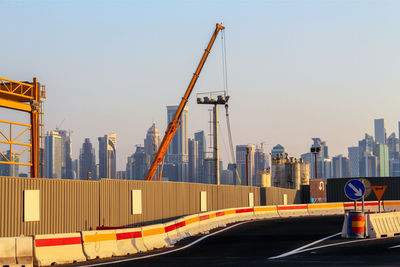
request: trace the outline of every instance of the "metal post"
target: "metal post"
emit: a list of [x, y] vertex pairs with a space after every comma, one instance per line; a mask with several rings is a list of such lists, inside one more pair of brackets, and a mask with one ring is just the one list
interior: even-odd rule
[[364, 196], [363, 194], [362, 201], [362, 212], [364, 212]]
[[250, 150], [247, 146], [246, 150], [247, 154], [246, 152], [246, 172], [247, 186], [249, 186], [249, 165], [248, 167], [249, 163], [249, 154]]
[[214, 142], [214, 157], [215, 163], [214, 167], [215, 177], [215, 184], [219, 185], [220, 183], [219, 163], [219, 159], [218, 140], [218, 107], [216, 103], [213, 108], [213, 116], [214, 116], [213, 120], [214, 136], [213, 134]]
[[378, 212], [381, 213], [381, 202], [379, 199], [378, 204]]
[[317, 157], [317, 153], [313, 154], [315, 155], [315, 177], [317, 180], [318, 176], [318, 168]]

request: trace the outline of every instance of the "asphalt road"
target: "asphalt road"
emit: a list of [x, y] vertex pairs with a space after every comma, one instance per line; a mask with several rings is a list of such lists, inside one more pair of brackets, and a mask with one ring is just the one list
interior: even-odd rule
[[[323, 217], [308, 217], [275, 219], [254, 221], [242, 224], [204, 239], [186, 249], [150, 258], [140, 259], [139, 257], [147, 254], [113, 258], [107, 261], [101, 260], [92, 261], [84, 263], [93, 266], [111, 264], [117, 266], [232, 266], [372, 266], [400, 266], [400, 248], [390, 248], [400, 244], [400, 238], [354, 240], [342, 239], [338, 236], [333, 236], [341, 231], [344, 216], [327, 216]], [[188, 239], [176, 244], [175, 249], [194, 241], [199, 237]], [[161, 250], [165, 252], [175, 248]], [[155, 251], [150, 254], [158, 253], [161, 251]]]

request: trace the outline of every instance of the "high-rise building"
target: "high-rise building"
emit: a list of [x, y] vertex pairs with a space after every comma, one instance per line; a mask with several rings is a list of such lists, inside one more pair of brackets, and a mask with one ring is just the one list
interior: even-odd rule
[[258, 171], [265, 170], [269, 167], [269, 160], [268, 155], [264, 152], [263, 147], [256, 147], [254, 155], [255, 165], [255, 172], [257, 173]]
[[356, 145], [355, 147], [348, 147], [348, 157], [350, 161], [350, 177], [359, 177], [359, 164], [360, 160], [359, 149]]
[[72, 143], [70, 133], [65, 130], [57, 130], [62, 139], [62, 148], [61, 152], [62, 154], [62, 178], [67, 179], [73, 179], [72, 157]]
[[395, 137], [397, 136], [393, 132], [387, 139], [387, 143], [389, 155], [389, 175], [392, 177], [398, 176], [400, 169], [398, 169], [399, 164], [400, 162], [399, 143], [399, 139]]
[[342, 155], [338, 155], [338, 156], [332, 158], [332, 162], [333, 176], [335, 178], [348, 178], [350, 175], [350, 163], [349, 158], [346, 157]]
[[199, 172], [195, 175], [198, 177], [198, 182], [200, 183], [203, 178], [204, 180], [204, 162], [205, 154], [207, 151], [206, 144], [206, 140], [205, 136], [204, 131], [199, 131], [194, 134], [194, 140], [198, 142], [198, 153], [197, 172]]
[[199, 172], [198, 171], [198, 157], [199, 143], [193, 139], [188, 139], [188, 147], [189, 151], [188, 155], [189, 157], [189, 182], [197, 183], [201, 181], [200, 180], [198, 176], [197, 176]]
[[[9, 164], [1, 164], [0, 162], [0, 176], [4, 176], [17, 177], [19, 176], [19, 165]], [[6, 152], [2, 154], [0, 152], [0, 161], [9, 161], [18, 163], [19, 162], [19, 158], [17, 158], [19, 154], [15, 151], [15, 153], [13, 150], [11, 154], [9, 149]]]
[[388, 177], [389, 175], [389, 155], [388, 148], [386, 144], [376, 143], [374, 149], [374, 155], [377, 156], [378, 162], [378, 176], [381, 177]]
[[277, 145], [273, 147], [271, 151], [271, 155], [272, 159], [276, 158], [278, 156], [276, 155], [286, 156], [284, 155], [288, 153], [287, 152], [286, 150], [282, 145], [278, 144]]
[[233, 181], [233, 172], [231, 170], [227, 169], [228, 170], [223, 170], [221, 171], [220, 184], [228, 185], [232, 185], [234, 184]]
[[154, 122], [151, 127], [148, 130], [146, 134], [146, 137], [144, 141], [144, 151], [151, 157], [151, 161], [153, 160], [155, 155], [157, 152], [161, 142], [159, 131], [156, 127]]
[[322, 162], [322, 169], [321, 176], [319, 177], [328, 178], [333, 178], [333, 168], [332, 159], [328, 158], [324, 158]]
[[134, 167], [134, 154], [130, 155], [132, 156], [128, 156], [126, 166], [126, 178], [129, 180], [133, 180], [134, 178], [134, 173], [133, 175], [134, 171], [133, 169]]
[[386, 134], [385, 123], [384, 119], [375, 119], [374, 121], [375, 137], [375, 141], [378, 143], [382, 144], [386, 144]]
[[359, 168], [360, 166], [360, 171], [359, 173], [360, 177], [377, 177], [378, 175], [378, 160], [376, 156], [371, 152], [364, 152], [364, 153], [360, 159], [360, 163]]
[[79, 179], [79, 159], [76, 159], [72, 161], [73, 177], [74, 175], [73, 179]]
[[99, 171], [98, 178], [111, 178], [116, 179], [116, 133], [111, 133], [113, 134], [104, 135], [104, 137], [98, 137], [99, 145]]
[[82, 148], [80, 149], [79, 162], [79, 173], [78, 175], [80, 180], [89, 180], [87, 179], [95, 180], [97, 177], [96, 159], [95, 154], [95, 150], [92, 145], [89, 138], [85, 138], [83, 145], [82, 143]]
[[62, 159], [63, 161], [62, 152], [62, 138], [57, 131], [49, 131], [45, 137], [45, 178], [62, 178]]
[[236, 152], [237, 168], [243, 185], [247, 185], [246, 165], [246, 161], [247, 155], [248, 153], [248, 176], [249, 184], [250, 186], [254, 185], [256, 172], [255, 171], [254, 157], [255, 147], [254, 145], [237, 145], [236, 148]]
[[148, 155], [145, 151], [144, 147], [138, 145], [134, 154], [133, 155], [133, 179], [136, 180], [145, 180], [147, 173], [151, 163], [150, 162], [150, 155]]
[[[310, 146], [313, 147], [319, 147], [321, 151], [317, 154], [317, 158], [318, 178], [325, 178], [332, 177], [332, 162], [328, 160], [329, 161], [325, 161], [325, 159], [329, 159], [328, 147], [326, 143], [326, 141], [323, 141], [319, 138], [312, 138], [313, 142], [314, 143]], [[315, 178], [315, 170], [316, 166], [315, 159], [315, 155], [310, 152], [301, 155], [301, 157], [305, 162], [309, 162], [310, 164], [310, 176], [311, 178]]]
[[[187, 182], [189, 177], [188, 141], [188, 107], [186, 106], [182, 112], [181, 117], [180, 115], [181, 124], [178, 129], [167, 150], [167, 153], [165, 159], [166, 162], [176, 164], [178, 171], [177, 181], [183, 182]], [[168, 124], [172, 121], [175, 114], [177, 110], [178, 106], [167, 106], [167, 114]]]

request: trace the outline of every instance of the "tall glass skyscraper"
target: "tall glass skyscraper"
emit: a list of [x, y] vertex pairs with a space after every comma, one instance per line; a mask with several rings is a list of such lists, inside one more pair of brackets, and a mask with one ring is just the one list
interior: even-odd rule
[[375, 136], [375, 142], [382, 144], [386, 144], [386, 134], [385, 123], [384, 119], [376, 119], [374, 120]]
[[[178, 174], [176, 178], [168, 179], [172, 181], [188, 182], [189, 178], [189, 169], [188, 146], [188, 107], [186, 106], [182, 112], [180, 119], [181, 123], [173, 139], [168, 148], [166, 156], [166, 162], [176, 164], [178, 169]], [[177, 110], [178, 106], [167, 106], [167, 118], [168, 124], [171, 122]]]
[[205, 136], [204, 131], [199, 131], [194, 134], [194, 140], [198, 142], [198, 158], [197, 169], [198, 173], [197, 174], [198, 180], [197, 182], [201, 183], [204, 178], [204, 162], [205, 154], [207, 150], [206, 144], [206, 140]]
[[45, 137], [45, 178], [62, 178], [62, 162], [63, 158], [62, 137], [60, 136], [58, 131], [49, 131]]
[[116, 134], [109, 134], [98, 138], [99, 144], [99, 171], [98, 178], [111, 178], [116, 179]]

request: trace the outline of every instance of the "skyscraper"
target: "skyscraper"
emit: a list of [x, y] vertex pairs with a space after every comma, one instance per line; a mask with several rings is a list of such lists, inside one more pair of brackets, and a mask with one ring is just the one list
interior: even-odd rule
[[71, 138], [70, 133], [65, 130], [57, 130], [62, 139], [62, 146], [61, 150], [62, 156], [62, 178], [67, 179], [73, 179], [72, 157], [72, 142]]
[[359, 147], [355, 146], [357, 147], [348, 147], [348, 157], [350, 161], [350, 177], [359, 177], [359, 164], [360, 158], [359, 151]]
[[349, 171], [350, 167], [349, 164], [350, 166], [349, 158], [346, 157], [342, 155], [338, 155], [338, 156], [332, 158], [332, 162], [333, 168], [332, 166], [333, 172], [333, 177], [336, 178], [348, 178], [350, 175]]
[[156, 127], [154, 122], [151, 127], [148, 130], [146, 134], [146, 137], [144, 141], [144, 152], [148, 154], [150, 156], [151, 160], [151, 162], [154, 158], [155, 154], [157, 151], [160, 145], [161, 141], [159, 131]]
[[360, 173], [359, 171], [360, 177], [377, 177], [378, 175], [378, 161], [376, 156], [371, 153], [373, 152], [364, 152], [364, 153], [360, 159], [360, 163], [359, 168], [360, 166]]
[[378, 143], [382, 144], [386, 144], [386, 134], [385, 123], [384, 119], [376, 119], [374, 120], [375, 136], [375, 141]]
[[45, 178], [62, 178], [62, 164], [63, 158], [62, 137], [60, 136], [58, 131], [49, 131], [45, 137]]
[[387, 145], [379, 143], [376, 143], [374, 149], [374, 154], [377, 158], [378, 162], [378, 176], [381, 177], [388, 177], [389, 175], [389, 156], [388, 149]]
[[271, 152], [271, 156], [272, 158], [276, 158], [278, 154], [279, 154], [284, 157], [287, 152], [286, 150], [282, 145], [278, 144], [272, 148]]
[[96, 163], [95, 154], [95, 150], [92, 145], [89, 138], [85, 138], [83, 145], [82, 143], [82, 148], [80, 149], [79, 162], [79, 179], [85, 180], [90, 179], [96, 179], [97, 177]]
[[[17, 177], [19, 176], [19, 165], [7, 164], [0, 164], [0, 176], [4, 176]], [[13, 151], [10, 154], [10, 150], [8, 150], [4, 153], [4, 157], [1, 153], [0, 156], [0, 161], [14, 161], [14, 159], [17, 158], [15, 161], [16, 162], [18, 163], [19, 162], [18, 153]]]
[[[317, 155], [317, 158], [318, 178], [327, 178], [331, 176], [332, 175], [331, 171], [332, 163], [330, 160], [326, 161], [326, 159], [329, 159], [328, 147], [326, 143], [326, 141], [323, 141], [319, 138], [312, 138], [313, 142], [312, 147], [320, 147], [320, 151]], [[310, 178], [315, 178], [315, 166], [316, 168], [315, 159], [315, 155], [310, 152], [301, 155], [301, 157], [305, 162], [309, 162], [310, 164]]]
[[[180, 119], [181, 120], [181, 124], [168, 148], [166, 156], [166, 162], [176, 164], [178, 171], [177, 181], [183, 182], [187, 182], [189, 173], [188, 154], [188, 107], [186, 106], [182, 112]], [[167, 114], [168, 124], [171, 122], [177, 110], [178, 106], [167, 106]]]
[[202, 179], [204, 179], [204, 162], [205, 154], [207, 150], [206, 145], [206, 140], [205, 136], [204, 131], [199, 131], [194, 134], [194, 140], [198, 142], [198, 155], [197, 170], [198, 172], [196, 176], [198, 177], [198, 181], [196, 182], [201, 182]]
[[[136, 180], [144, 180], [151, 163], [150, 162], [150, 155], [146, 153], [144, 147], [138, 145], [134, 154], [133, 155], [134, 160], [133, 163], [133, 179]], [[152, 179], [155, 179], [159, 177], [156, 177]]]
[[104, 137], [98, 137], [99, 145], [99, 173], [98, 178], [111, 178], [116, 179], [116, 133], [111, 133], [113, 134], [104, 135]]
[[237, 145], [236, 148], [236, 152], [237, 168], [243, 185], [247, 185], [246, 176], [247, 178], [246, 169], [246, 163], [247, 153], [249, 153], [248, 162], [248, 174], [249, 186], [254, 185], [255, 181], [255, 173], [256, 175], [255, 169], [254, 158], [255, 146], [253, 145]]
[[198, 180], [200, 180], [198, 176], [198, 157], [199, 143], [193, 139], [188, 139], [188, 144], [189, 152], [188, 157], [189, 155], [189, 182], [197, 183], [201, 181]]

